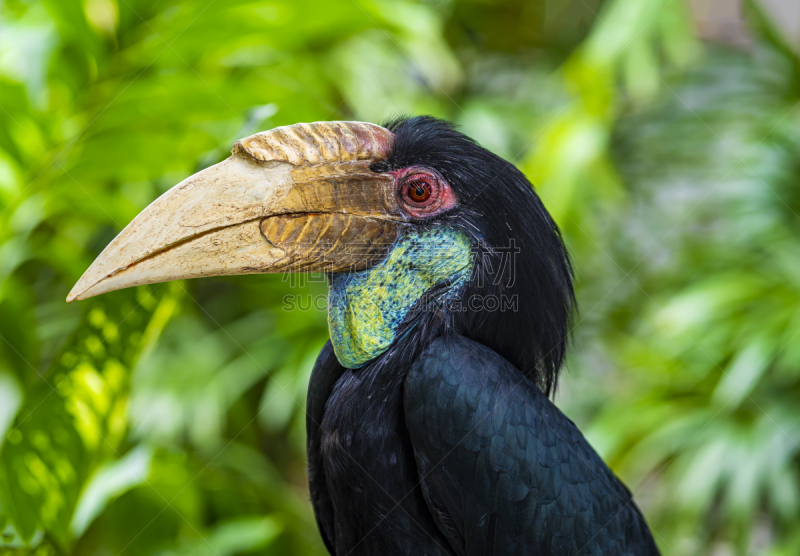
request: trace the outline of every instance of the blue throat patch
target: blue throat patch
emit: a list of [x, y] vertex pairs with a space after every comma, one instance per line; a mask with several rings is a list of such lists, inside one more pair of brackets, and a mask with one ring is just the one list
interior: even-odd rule
[[398, 328], [415, 302], [434, 286], [449, 281], [450, 285], [441, 300], [457, 294], [458, 290], [468, 281], [471, 271], [471, 245], [467, 236], [461, 232], [447, 227], [437, 227], [426, 231], [410, 230], [398, 240], [385, 260], [373, 268], [361, 272], [335, 274], [330, 277], [328, 322], [332, 345], [338, 360], [342, 366], [352, 369], [358, 368], [385, 352], [395, 340]]

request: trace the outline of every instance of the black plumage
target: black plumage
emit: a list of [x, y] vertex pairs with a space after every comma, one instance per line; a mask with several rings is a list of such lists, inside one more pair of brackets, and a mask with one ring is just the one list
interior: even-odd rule
[[658, 553], [649, 532], [627, 489], [619, 482], [572, 423], [518, 370], [492, 350], [459, 335], [442, 337], [432, 342], [413, 364], [405, 382], [405, 417], [428, 504], [443, 509], [433, 516], [443, 531], [455, 529], [446, 536], [457, 554], [532, 554], [637, 555]]
[[[466, 555], [507, 554], [571, 555], [658, 554], [646, 524], [627, 491], [573, 425], [546, 397], [554, 391], [566, 349], [574, 303], [571, 266], [556, 226], [524, 176], [511, 164], [487, 151], [443, 121], [425, 117], [399, 120], [387, 125], [396, 134], [389, 158], [373, 166], [373, 171], [384, 172], [416, 166], [435, 170], [451, 185], [460, 203], [454, 210], [413, 224], [422, 227], [449, 226], [465, 232], [477, 248], [471, 280], [456, 299], [460, 306], [437, 304], [425, 295], [407, 316], [396, 342], [380, 356], [358, 370], [342, 368], [328, 343], [317, 360], [309, 386], [307, 419], [310, 493], [320, 529], [328, 551], [338, 556], [364, 554]], [[509, 300], [506, 310], [470, 309], [466, 300], [492, 296]]]

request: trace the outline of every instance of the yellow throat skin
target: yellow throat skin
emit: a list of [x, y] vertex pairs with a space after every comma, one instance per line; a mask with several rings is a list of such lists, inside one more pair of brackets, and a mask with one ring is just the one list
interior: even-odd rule
[[449, 282], [448, 289], [439, 303], [458, 294], [470, 277], [472, 265], [471, 243], [465, 233], [443, 226], [424, 230], [409, 229], [397, 242], [385, 260], [371, 269], [361, 272], [331, 275], [328, 320], [332, 344], [338, 360], [346, 368], [357, 369], [384, 353], [396, 339], [398, 330], [414, 304], [434, 286]]

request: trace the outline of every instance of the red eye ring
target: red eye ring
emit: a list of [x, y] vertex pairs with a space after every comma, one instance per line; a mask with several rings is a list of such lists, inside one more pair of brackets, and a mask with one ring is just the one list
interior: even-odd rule
[[423, 176], [416, 176], [406, 182], [405, 187], [408, 198], [412, 201], [418, 203], [423, 203], [431, 197], [432, 191], [431, 184]]
[[388, 172], [396, 179], [396, 196], [399, 207], [405, 215], [413, 219], [426, 219], [451, 209], [457, 205], [457, 200], [448, 182], [436, 171], [425, 167], [414, 166]]

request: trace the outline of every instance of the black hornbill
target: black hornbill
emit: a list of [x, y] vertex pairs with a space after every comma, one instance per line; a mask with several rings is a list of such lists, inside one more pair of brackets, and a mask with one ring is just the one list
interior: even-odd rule
[[237, 141], [230, 158], [186, 179], [151, 204], [106, 248], [71, 291], [68, 301], [135, 285], [202, 276], [313, 270], [328, 272], [330, 337], [313, 368], [307, 399], [308, 462], [311, 499], [325, 546], [335, 555], [413, 554], [418, 555], [657, 555], [648, 526], [629, 493], [570, 421], [550, 401], [565, 354], [574, 302], [571, 265], [557, 227], [522, 172], [441, 120], [417, 116], [380, 126], [356, 122], [323, 122], [280, 127]]

